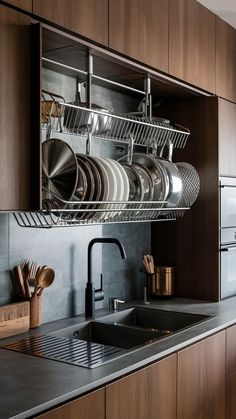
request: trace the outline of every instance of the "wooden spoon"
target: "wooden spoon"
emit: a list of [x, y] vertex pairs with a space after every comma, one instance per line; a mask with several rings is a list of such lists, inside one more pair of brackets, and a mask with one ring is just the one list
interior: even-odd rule
[[41, 295], [44, 288], [46, 288], [50, 286], [54, 280], [55, 276], [55, 273], [53, 269], [49, 268], [45, 268], [40, 274], [38, 280], [38, 285], [39, 287], [37, 291], [37, 296]]
[[33, 296], [37, 295], [37, 292], [39, 288], [39, 279], [42, 272], [46, 269], [47, 269], [49, 268], [45, 265], [41, 267], [38, 267], [36, 273], [35, 282]]

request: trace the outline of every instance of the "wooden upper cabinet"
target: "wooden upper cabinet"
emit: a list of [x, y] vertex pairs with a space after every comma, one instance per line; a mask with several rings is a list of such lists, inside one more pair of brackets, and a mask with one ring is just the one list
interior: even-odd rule
[[19, 8], [28, 12], [32, 13], [32, 0], [4, 0], [11, 5], [15, 6]]
[[106, 419], [148, 419], [176, 419], [176, 355], [174, 354], [164, 359], [149, 367], [143, 369], [111, 384], [106, 387]]
[[[235, 137], [236, 129], [236, 104], [223, 99], [219, 99], [219, 112], [218, 116], [219, 124], [219, 174], [222, 175], [232, 176], [236, 176], [236, 135]], [[236, 78], [236, 72], [235, 75]]]
[[162, 71], [168, 72], [168, 1], [158, 0], [109, 0], [109, 47], [117, 51]]
[[178, 353], [178, 389], [177, 412], [177, 419], [225, 419], [225, 331], [217, 334], [191, 346], [183, 350]]
[[195, 0], [169, 0], [169, 73], [174, 76], [203, 89], [210, 92], [215, 93], [215, 15]]
[[216, 17], [216, 94], [219, 96], [234, 102], [236, 103], [236, 30], [231, 26], [218, 17]]
[[99, 43], [108, 46], [108, 0], [33, 0], [33, 14], [57, 25], [88, 38]]
[[1, 173], [0, 192], [0, 210], [32, 209], [30, 201], [31, 197], [30, 189], [31, 183], [31, 145], [33, 140], [31, 136], [30, 123], [31, 119], [30, 114], [31, 104], [30, 99], [31, 95], [30, 88], [30, 62], [31, 58], [30, 51], [30, 25], [31, 21], [30, 17], [0, 4], [0, 37], [1, 41], [0, 56], [0, 98], [0, 169]]
[[67, 403], [44, 414], [37, 416], [37, 418], [44, 419], [101, 419], [105, 419], [105, 390], [101, 389], [93, 392], [85, 396], [83, 396], [71, 402]]

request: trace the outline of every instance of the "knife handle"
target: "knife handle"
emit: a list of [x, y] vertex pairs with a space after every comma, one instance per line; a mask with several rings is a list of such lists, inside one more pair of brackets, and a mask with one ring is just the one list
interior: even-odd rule
[[19, 290], [21, 296], [25, 298], [26, 296], [25, 288], [24, 285], [24, 281], [22, 271], [20, 266], [15, 266], [13, 270], [14, 272], [14, 276], [18, 286]]

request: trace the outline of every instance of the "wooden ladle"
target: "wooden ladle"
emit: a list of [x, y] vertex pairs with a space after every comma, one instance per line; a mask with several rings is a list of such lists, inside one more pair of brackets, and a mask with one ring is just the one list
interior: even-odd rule
[[47, 267], [43, 267], [40, 271], [37, 278], [36, 279], [35, 290], [34, 295], [36, 295], [38, 296], [42, 294], [43, 289], [49, 287], [53, 282], [55, 277], [55, 273], [53, 269]]

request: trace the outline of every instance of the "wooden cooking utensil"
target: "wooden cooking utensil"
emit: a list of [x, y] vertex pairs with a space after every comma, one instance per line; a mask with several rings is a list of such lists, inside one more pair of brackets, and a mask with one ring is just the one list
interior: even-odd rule
[[37, 292], [37, 294], [39, 297], [42, 293], [43, 289], [49, 287], [52, 283], [53, 282], [55, 277], [55, 273], [53, 269], [49, 268], [45, 268], [40, 274], [38, 282], [39, 288]]
[[19, 290], [21, 296], [25, 298], [26, 296], [25, 292], [24, 281], [22, 271], [20, 266], [15, 266], [13, 270], [14, 272], [14, 276], [18, 286]]
[[37, 295], [37, 292], [39, 288], [39, 279], [41, 274], [44, 270], [48, 268], [46, 265], [41, 266], [43, 267], [38, 267], [36, 272], [35, 283], [33, 294], [33, 296]]

